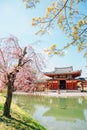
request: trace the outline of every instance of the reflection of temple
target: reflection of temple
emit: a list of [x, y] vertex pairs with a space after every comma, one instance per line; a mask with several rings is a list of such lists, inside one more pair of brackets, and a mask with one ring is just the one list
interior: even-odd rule
[[71, 121], [69, 122], [75, 121], [79, 119], [80, 121], [83, 120], [87, 121], [86, 118], [87, 120], [86, 116], [87, 117], [86, 111], [87, 111], [85, 108], [87, 108], [87, 102], [85, 98], [81, 97], [77, 98], [51, 98], [52, 102], [52, 104], [48, 104], [47, 101], [49, 100], [45, 100], [45, 103], [50, 109], [44, 113], [45, 118], [47, 116], [56, 118], [57, 121], [62, 121], [60, 120], [65, 121]]
[[73, 67], [71, 66], [69, 67], [59, 68], [55, 68], [55, 70], [51, 72], [49, 72], [43, 73], [47, 76], [51, 78], [47, 80], [47, 84], [52, 87], [49, 88], [55, 90], [60, 89], [66, 89], [73, 90], [77, 89], [77, 84], [78, 80], [76, 78], [81, 75], [81, 70], [75, 71], [73, 71]]

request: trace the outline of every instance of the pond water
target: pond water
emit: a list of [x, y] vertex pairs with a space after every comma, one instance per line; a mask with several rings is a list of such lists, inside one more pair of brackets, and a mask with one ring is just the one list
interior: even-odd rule
[[65, 98], [47, 97], [42, 96], [26, 95], [14, 95], [13, 98], [13, 102], [14, 102], [23, 109], [30, 115], [41, 123], [48, 130], [87, 130], [87, 98], [81, 97]]

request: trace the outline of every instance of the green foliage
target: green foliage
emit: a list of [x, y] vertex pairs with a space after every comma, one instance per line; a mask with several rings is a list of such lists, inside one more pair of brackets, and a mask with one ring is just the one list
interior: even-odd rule
[[0, 106], [0, 110], [3, 110], [3, 107], [1, 103]]

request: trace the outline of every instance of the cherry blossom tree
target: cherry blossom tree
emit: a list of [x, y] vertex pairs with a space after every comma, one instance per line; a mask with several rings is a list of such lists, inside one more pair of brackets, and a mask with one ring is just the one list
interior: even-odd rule
[[23, 49], [19, 46], [19, 42], [17, 38], [13, 36], [8, 37], [10, 38], [4, 38], [0, 39], [0, 87], [7, 87], [7, 91], [6, 102], [5, 100], [3, 115], [7, 117], [11, 117], [10, 113], [10, 109], [12, 100], [12, 93], [15, 88], [17, 89], [18, 88], [24, 87], [28, 89], [29, 88], [31, 84], [33, 84], [35, 79], [35, 75], [36, 71], [40, 71], [42, 65], [44, 61], [42, 59], [40, 54], [36, 54], [32, 46], [28, 46], [23, 48]]

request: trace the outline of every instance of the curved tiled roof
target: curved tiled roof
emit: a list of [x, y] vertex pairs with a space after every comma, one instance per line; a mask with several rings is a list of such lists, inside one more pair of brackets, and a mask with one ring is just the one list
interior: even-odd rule
[[66, 67], [60, 68], [55, 67], [55, 68], [53, 72], [53, 73], [57, 74], [58, 72], [58, 74], [62, 73], [66, 73], [73, 72], [73, 67], [71, 65], [70, 67]]
[[51, 77], [55, 75], [69, 74], [75, 75], [75, 77], [82, 75], [81, 74], [81, 70], [73, 71], [73, 67], [71, 66], [69, 67], [58, 68], [56, 67], [55, 66], [54, 71], [44, 73], [45, 75]]

